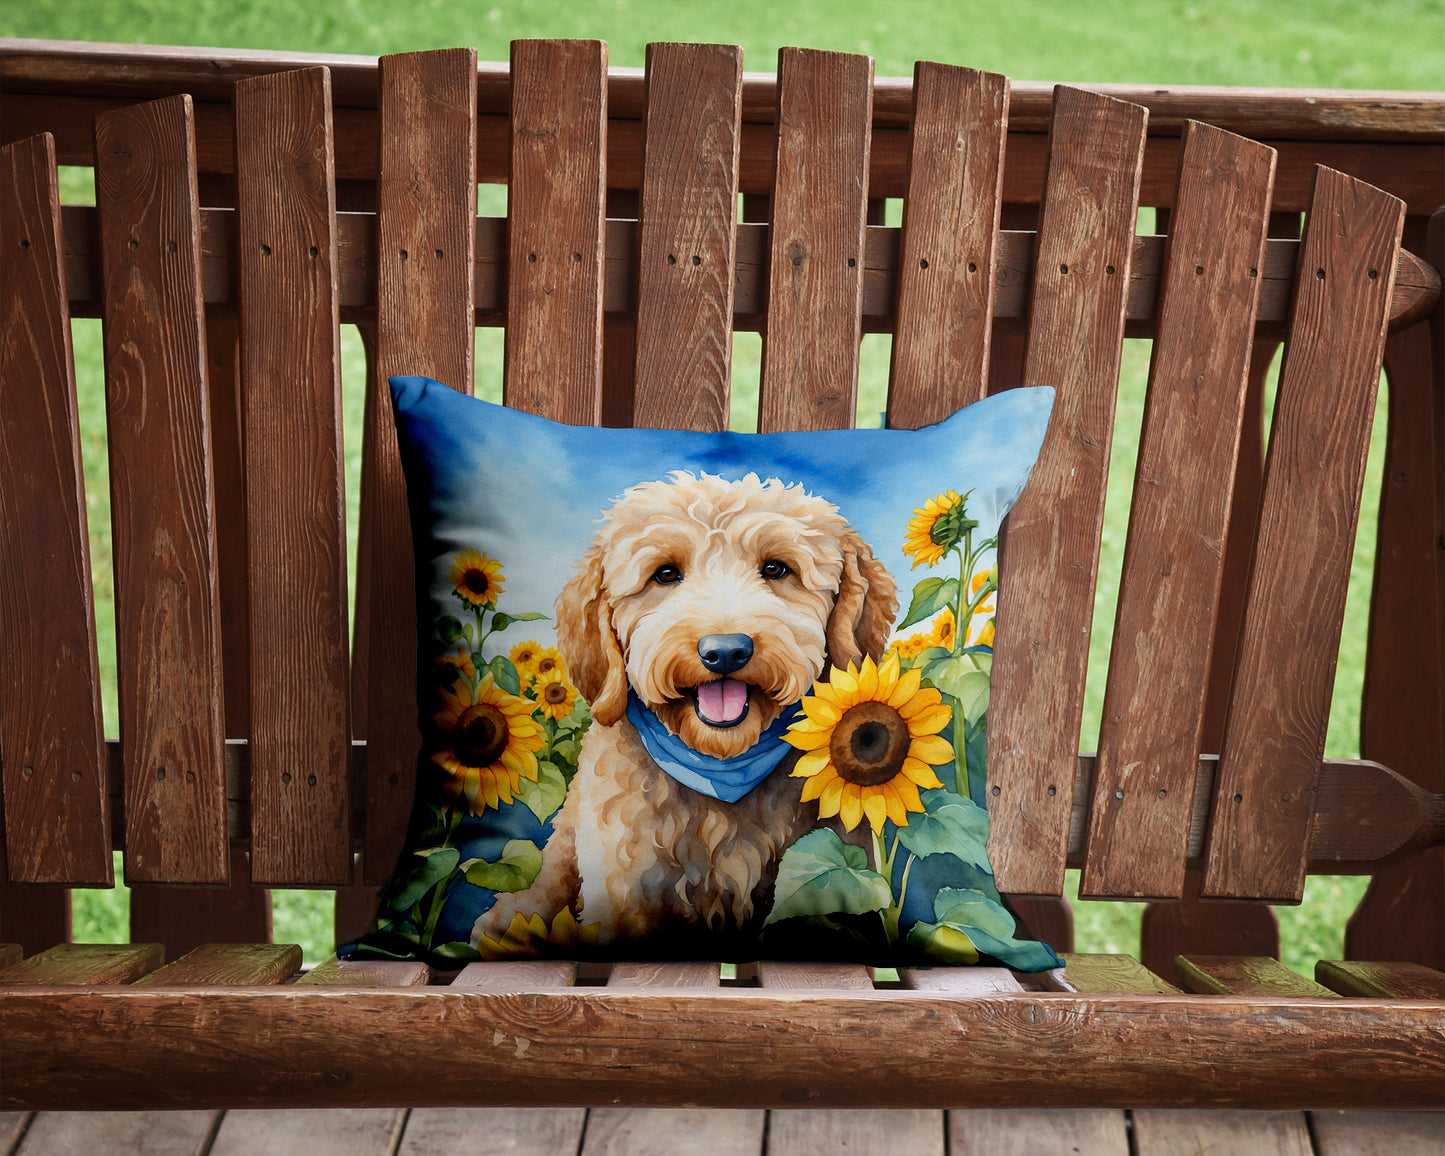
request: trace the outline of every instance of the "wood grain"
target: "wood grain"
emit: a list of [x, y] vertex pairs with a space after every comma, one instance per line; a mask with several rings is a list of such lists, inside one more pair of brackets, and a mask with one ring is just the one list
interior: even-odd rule
[[989, 726], [990, 855], [1000, 890], [1011, 894], [1061, 893], [1099, 545], [1147, 112], [1142, 108], [1061, 85], [1057, 92], [1051, 130], [1048, 178], [1039, 224], [1023, 384], [1053, 386], [1056, 394], [1050, 426], [1029, 483], [1011, 514], [1000, 554], [1000, 592]]
[[367, 774], [366, 883], [384, 883], [401, 849], [415, 788], [416, 760], [421, 743], [417, 713], [417, 636], [413, 554], [405, 483], [398, 451], [388, 378], [394, 375], [424, 375], [470, 394], [473, 374], [473, 281], [476, 192], [476, 50], [461, 48], [383, 57], [380, 63], [381, 134], [377, 224], [377, 326], [374, 374], [370, 375], [366, 406], [362, 507], [367, 518]]
[[1318, 1110], [1309, 1113], [1317, 1156], [1437, 1156], [1445, 1144], [1445, 1112], [1390, 1112]]
[[71, 938], [71, 891], [62, 885], [12, 883], [7, 880], [5, 871], [0, 869], [0, 939], [20, 945], [27, 953], [34, 953]]
[[218, 1111], [166, 1111], [98, 1112], [67, 1111], [37, 1113], [14, 1156], [72, 1156], [77, 1153], [145, 1153], [149, 1156], [196, 1156], [207, 1151], [222, 1114]]
[[509, 406], [571, 424], [596, 425], [601, 415], [605, 159], [607, 143], [606, 45], [599, 41], [514, 41], [511, 56], [511, 143], [508, 194], [508, 263], [504, 401]]
[[250, 582], [252, 758], [252, 877], [260, 883], [350, 882], [348, 648], [335, 237], [329, 76], [315, 69], [242, 81], [236, 88], [237, 209]]
[[1203, 895], [1299, 902], [1303, 889], [1312, 798], [1318, 780], [1374, 402], [1384, 344], [1386, 316], [1404, 212], [1403, 203], [1353, 179], [1321, 168], [1305, 233], [1289, 343], [1281, 374], [1266, 468], [1259, 531], [1212, 813]]
[[163, 964], [163, 953], [161, 944], [81, 944], [68, 943], [55, 946], [8, 967], [0, 975], [0, 985], [10, 986], [127, 984]]
[[1101, 1109], [1053, 1109], [1027, 1108], [1006, 1110], [982, 1108], [949, 1111], [949, 1151], [955, 1156], [1040, 1156], [1044, 1153], [1067, 1153], [1071, 1156], [1131, 1156], [1127, 1124], [1124, 1111]]
[[936, 1110], [875, 1108], [871, 1109], [836, 1108], [807, 1110], [773, 1110], [768, 1119], [767, 1152], [772, 1156], [807, 1156], [827, 1152], [857, 1153], [861, 1156], [944, 1156], [944, 1112]]
[[1325, 996], [1331, 994], [1328, 989], [1298, 974], [1271, 957], [1213, 956], [1181, 956], [1176, 959], [1176, 971], [1185, 990], [1199, 993]]
[[1369, 962], [1320, 960], [1315, 967], [1316, 979], [1325, 986], [1344, 995], [1366, 996], [1395, 999], [1414, 999], [1445, 1000], [1445, 974], [1420, 964], [1405, 962]]
[[272, 1156], [316, 1156], [320, 1153], [343, 1153], [347, 1156], [393, 1156], [408, 1113], [396, 1108], [347, 1108], [341, 1109], [275, 1111], [233, 1110], [226, 1112], [207, 1156], [249, 1156], [260, 1151]]
[[766, 331], [764, 336], [759, 401], [759, 431], [851, 428], [854, 424], [863, 280], [873, 64], [867, 56], [788, 48], [779, 51], [776, 181], [772, 194]]
[[[1201, 900], [1203, 873], [1193, 858], [1185, 877], [1183, 896], [1179, 901], [1146, 904], [1141, 920], [1141, 962], [1156, 974], [1173, 975], [1175, 958], [1182, 954], [1225, 953], [1240, 956], [1268, 956], [1278, 958], [1281, 948], [1279, 919], [1273, 907], [1255, 903], [1225, 903]], [[1202, 848], [1204, 830], [1197, 828]]]
[[1313, 1156], [1306, 1120], [1303, 1112], [1229, 1112], [1179, 1109], [1175, 1110], [1137, 1110], [1132, 1113], [1135, 1150], [1138, 1156], [1174, 1156], [1181, 1153], [1228, 1153], [1232, 1156]]
[[514, 961], [467, 964], [451, 982], [453, 988], [471, 987], [495, 991], [527, 991], [542, 988], [574, 986], [577, 978], [579, 964], [568, 961], [539, 960]]
[[0, 750], [4, 750], [5, 840], [10, 879], [23, 883], [58, 882], [112, 885], [113, 877], [106, 796], [99, 679], [83, 477], [80, 460], [74, 376], [53, 142], [48, 134], [7, 145], [0, 152], [0, 252], [4, 252], [5, 274], [0, 280], [0, 476], [0, 660], [12, 674], [0, 705]]
[[184, 95], [111, 113], [97, 119], [95, 179], [104, 273], [104, 331], [120, 721], [126, 771], [126, 874], [128, 881], [228, 882], [224, 760], [225, 720], [204, 308], [201, 297], [199, 210], [191, 100]]
[[163, 942], [167, 959], [172, 960], [205, 943], [270, 942], [273, 929], [271, 891], [251, 884], [249, 858], [243, 847], [230, 847], [231, 881], [227, 887], [191, 886], [166, 883], [130, 885], [130, 939], [134, 942]]
[[909, 170], [898, 265], [898, 325], [893, 343], [889, 393], [889, 424], [895, 428], [917, 428], [940, 420], [960, 406], [982, 398], [986, 392], [997, 263], [1004, 152], [1008, 125], [1009, 80], [1002, 75], [920, 61], [914, 66], [912, 130], [909, 141]]
[[742, 49], [732, 46], [650, 44], [647, 50], [647, 108], [638, 232], [636, 287], [637, 338], [635, 358], [633, 424], [639, 427], [718, 431], [728, 426], [736, 234], [740, 102], [742, 86]]
[[300, 968], [302, 957], [300, 946], [292, 944], [269, 944], [213, 943], [201, 946], [136, 981], [138, 986], [188, 986], [274, 984], [283, 982]]
[[830, 991], [868, 991], [873, 989], [873, 981], [867, 967], [855, 964], [809, 963], [785, 961], [761, 961], [758, 965], [758, 981], [760, 987], [771, 989]]
[[581, 1156], [757, 1156], [763, 1151], [767, 1112], [742, 1109], [661, 1108], [641, 1109], [598, 1107], [587, 1112], [585, 1140], [580, 1149]]
[[420, 1108], [409, 1111], [397, 1156], [437, 1156], [442, 1153], [459, 1153], [477, 1150], [483, 1144], [487, 1152], [520, 1156], [577, 1156], [588, 1114], [584, 1108], [464, 1108]]
[[1025, 990], [1008, 969], [984, 967], [934, 967], [930, 968], [906, 968], [898, 970], [903, 989], [917, 991], [942, 992], [963, 995], [984, 995], [995, 992], [1014, 992]]
[[303, 974], [297, 981], [297, 985], [322, 986], [390, 987], [421, 987], [431, 983], [432, 970], [424, 963], [408, 961], [341, 961], [334, 955]]
[[[0, 1109], [66, 1107], [83, 1091], [93, 1108], [264, 1103], [274, 1106], [357, 1106], [383, 1098], [427, 1107], [471, 1102], [482, 1085], [496, 1104], [610, 1105], [622, 1091], [636, 1105], [765, 1106], [1027, 1106], [1043, 1080], [1057, 1107], [1094, 1106], [1123, 1098], [1142, 1108], [1179, 1103], [1297, 1109], [1325, 1098], [1342, 1107], [1425, 1107], [1437, 1103], [1445, 1085], [1445, 1046], [1439, 1035], [1439, 1002], [1170, 995], [1001, 994], [981, 1001], [911, 992], [769, 994], [744, 988], [679, 994], [602, 988], [520, 994], [441, 990], [284, 987], [210, 990], [198, 1005], [154, 989], [7, 991], [0, 999]], [[768, 1024], [768, 1047], [759, 1048], [758, 1024]], [[968, 1062], [959, 1064], [958, 1040], [968, 1040]], [[513, 1063], [525, 1039], [527, 1064]]]
[[[1070, 985], [1069, 990], [1084, 993], [1175, 993], [1180, 989], [1156, 975], [1131, 956], [1119, 954], [1087, 953], [1065, 953], [1060, 956], [1064, 961], [1063, 977]], [[1043, 973], [1051, 976], [1055, 973]]]
[[1172, 213], [1160, 303], [1098, 746], [1087, 856], [1080, 884], [1080, 898], [1182, 897], [1188, 824], [1203, 727], [1212, 635], [1219, 601], [1234, 472], [1244, 415], [1260, 270], [1264, 259], [1274, 161], [1274, 150], [1193, 122], [1185, 129], [1176, 206]]
[[622, 988], [712, 988], [720, 985], [720, 971], [716, 963], [676, 963], [620, 962], [613, 965], [606, 986]]

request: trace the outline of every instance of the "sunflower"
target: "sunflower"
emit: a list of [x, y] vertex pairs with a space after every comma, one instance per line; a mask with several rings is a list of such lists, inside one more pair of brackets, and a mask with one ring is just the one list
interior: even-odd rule
[[519, 643], [510, 650], [509, 657], [525, 685], [535, 673], [535, 667], [539, 656], [542, 652], [542, 648], [537, 641], [530, 639]]
[[915, 509], [906, 529], [902, 552], [914, 558], [912, 569], [920, 565], [933, 565], [962, 540], [966, 532], [978, 525], [977, 521], [967, 518], [965, 511], [966, 494], [961, 498], [955, 491], [949, 490], [928, 500], [923, 507]]
[[566, 679], [559, 668], [545, 678], [539, 678], [531, 692], [543, 714], [557, 721], [567, 718], [571, 714], [577, 700], [578, 692]]
[[482, 815], [486, 808], [512, 802], [513, 793], [519, 789], [522, 776], [537, 782], [538, 764], [535, 752], [545, 744], [541, 726], [532, 716], [533, 702], [498, 689], [489, 673], [474, 692], [462, 679], [439, 691], [443, 707], [432, 716], [432, 721], [443, 734], [445, 745], [430, 757], [450, 775], [443, 789], [451, 799], [464, 794], [471, 814]]
[[600, 927], [598, 923], [579, 924], [570, 908], [564, 908], [553, 918], [550, 928], [540, 914], [535, 912], [528, 918], [516, 912], [501, 939], [494, 939], [484, 933], [478, 935], [476, 947], [484, 960], [534, 958], [560, 954], [548, 948], [562, 948], [567, 955], [597, 944]]
[[476, 672], [472, 657], [465, 647], [461, 646], [457, 650], [444, 653], [434, 658], [433, 663], [438, 669], [440, 679], [447, 680], [446, 668], [450, 665], [457, 672], [450, 677], [452, 682], [459, 675], [469, 682], [475, 680]]
[[501, 564], [473, 549], [468, 548], [463, 550], [454, 557], [448, 571], [448, 577], [455, 589], [456, 594], [466, 603], [475, 607], [494, 605], [498, 594], [505, 587]]
[[918, 789], [943, 786], [931, 767], [954, 759], [953, 746], [938, 733], [952, 721], [952, 711], [935, 688], [922, 688], [919, 669], [901, 673], [897, 654], [889, 653], [880, 666], [865, 656], [861, 670], [850, 664], [846, 671], [835, 668], [828, 682], [815, 683], [813, 694], [802, 699], [804, 717], [794, 722], [783, 738], [804, 753], [790, 773], [809, 780], [803, 787], [802, 800], [819, 800], [819, 818], [841, 816], [846, 830], [853, 831], [866, 814], [875, 834], [881, 833], [885, 818], [906, 827], [908, 813], [925, 811]]
[[538, 651], [532, 670], [540, 682], [545, 681], [556, 675], [565, 676], [567, 672], [565, 663], [557, 648], [545, 648]]

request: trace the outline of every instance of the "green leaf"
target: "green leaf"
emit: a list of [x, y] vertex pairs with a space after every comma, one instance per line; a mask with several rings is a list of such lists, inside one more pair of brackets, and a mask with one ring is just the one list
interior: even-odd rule
[[978, 952], [985, 952], [1016, 970], [1036, 972], [1060, 966], [1058, 959], [1047, 946], [1036, 941], [1017, 939], [1014, 920], [1000, 902], [980, 891], [971, 889], [942, 889], [936, 897], [934, 905], [937, 924], [918, 923], [910, 931], [909, 944], [947, 963], [976, 963]]
[[444, 847], [415, 853], [413, 858], [419, 860], [397, 883], [398, 888], [388, 900], [386, 905], [394, 910], [405, 911], [422, 898], [431, 888], [451, 875], [460, 860], [460, 853], [455, 847]]
[[544, 614], [533, 612], [518, 614], [509, 614], [498, 611], [493, 613], [491, 628], [497, 631], [505, 630], [509, 626], [516, 622], [524, 622], [542, 620], [548, 618]]
[[441, 617], [437, 623], [437, 632], [444, 643], [453, 643], [463, 638], [463, 630], [461, 621], [453, 616], [447, 615]]
[[867, 854], [863, 849], [843, 842], [833, 830], [823, 828], [807, 833], [786, 850], [780, 862], [773, 907], [764, 925], [788, 918], [836, 913], [857, 914], [886, 909], [893, 901], [891, 886], [882, 875], [867, 868]]
[[495, 685], [507, 693], [515, 695], [520, 694], [520, 679], [515, 666], [508, 657], [499, 655], [486, 664], [486, 668], [492, 675]]
[[989, 705], [990, 675], [976, 668], [968, 655], [958, 654], [941, 659], [926, 667], [923, 675], [939, 690], [957, 700], [962, 708], [965, 719], [975, 719], [983, 715]]
[[905, 619], [895, 629], [901, 630], [931, 617], [944, 607], [952, 605], [956, 600], [958, 592], [958, 580], [954, 578], [945, 579], [935, 578], [928, 578], [919, 582], [915, 587], [912, 601]]
[[542, 852], [535, 843], [525, 840], [510, 840], [504, 845], [502, 858], [492, 863], [479, 858], [469, 860], [461, 865], [468, 883], [500, 892], [512, 892], [521, 890], [531, 885], [542, 866]]
[[564, 762], [576, 767], [580, 754], [580, 743], [575, 739], [563, 739], [554, 743], [552, 747], [552, 754]]
[[924, 814], [909, 813], [907, 826], [896, 827], [898, 841], [909, 851], [919, 857], [942, 853], [952, 854], [962, 860], [980, 866], [987, 866], [986, 844], [988, 832], [987, 812], [969, 799], [943, 789], [924, 790], [920, 796], [926, 809]]
[[520, 789], [515, 792], [515, 797], [532, 811], [539, 821], [546, 821], [561, 805], [567, 790], [567, 782], [559, 768], [549, 761], [539, 761], [538, 781], [534, 783], [525, 777], [521, 780]]
[[979, 962], [979, 953], [972, 941], [962, 929], [948, 924], [934, 924], [921, 922], [913, 925], [908, 934], [907, 943], [909, 948], [945, 963], [956, 965], [971, 965]]
[[934, 898], [934, 916], [939, 922], [967, 928], [974, 928], [998, 939], [1012, 938], [1017, 930], [1013, 918], [1000, 902], [975, 889], [942, 888]]
[[445, 959], [463, 962], [479, 961], [481, 957], [479, 952], [467, 942], [461, 941], [454, 941], [431, 948], [432, 953]]

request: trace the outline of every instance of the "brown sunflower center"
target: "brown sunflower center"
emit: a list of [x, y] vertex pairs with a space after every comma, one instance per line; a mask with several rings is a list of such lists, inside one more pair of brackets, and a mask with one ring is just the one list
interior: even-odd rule
[[566, 686], [559, 682], [552, 682], [545, 686], [542, 693], [542, 699], [546, 704], [556, 706], [565, 703], [567, 696]]
[[506, 748], [510, 737], [506, 716], [493, 705], [482, 703], [468, 708], [458, 719], [453, 736], [453, 749], [460, 763], [470, 767], [484, 767], [496, 762]]
[[538, 664], [538, 673], [544, 676], [551, 673], [557, 669], [557, 662], [555, 658], [548, 657], [541, 660]]
[[463, 578], [463, 585], [473, 594], [480, 595], [486, 592], [490, 585], [488, 576], [483, 570], [476, 568], [469, 568]]
[[875, 786], [889, 781], [898, 774], [907, 755], [911, 739], [906, 723], [896, 710], [883, 703], [871, 700], [858, 703], [849, 709], [834, 729], [830, 744], [831, 762], [844, 780], [859, 786]]

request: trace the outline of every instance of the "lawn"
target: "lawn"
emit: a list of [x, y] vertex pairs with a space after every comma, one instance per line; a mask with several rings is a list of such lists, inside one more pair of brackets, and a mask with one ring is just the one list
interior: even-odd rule
[[[597, 37], [607, 41], [612, 65], [642, 66], [647, 41], [677, 39], [741, 43], [748, 68], [771, 71], [782, 44], [871, 53], [879, 75], [908, 75], [919, 57], [1002, 71], [1019, 80], [1403, 89], [1438, 88], [1445, 73], [1445, 0], [1196, 0], [797, 0], [782, 4], [761, 0], [414, 0], [406, 5], [370, 0], [32, 0], [0, 9], [0, 34], [8, 36], [369, 54], [473, 44], [483, 59], [506, 60], [512, 38], [542, 36]], [[75, 321], [75, 348], [108, 734], [116, 734], [107, 470], [99, 322]], [[1136, 444], [1121, 437], [1114, 446], [1082, 746], [1091, 749], [1097, 729]], [[1332, 758], [1358, 755], [1358, 718], [1375, 522], [1369, 498], [1360, 528], [1327, 750]], [[1321, 955], [1339, 955], [1345, 919], [1363, 890], [1363, 879], [1313, 878], [1301, 908], [1281, 909], [1285, 962], [1307, 972]], [[276, 892], [276, 937], [301, 942], [311, 960], [330, 952], [329, 892]], [[1083, 903], [1077, 905], [1079, 950], [1136, 951], [1140, 910], [1136, 905]], [[350, 527], [355, 528], [363, 358], [354, 330], [342, 337]], [[126, 939], [127, 894], [121, 889], [76, 892], [76, 939], [96, 941]], [[875, 423], [886, 393], [888, 338], [873, 335], [863, 341], [859, 421]], [[1138, 429], [1149, 343], [1129, 341], [1118, 400], [1120, 429]], [[756, 335], [739, 335], [735, 355], [735, 426], [748, 427], [747, 403], [756, 397], [760, 342]], [[478, 331], [478, 392], [495, 397], [500, 388], [501, 333]], [[63, 172], [63, 199], [83, 202], [92, 199], [87, 170]], [[1384, 409], [1383, 394], [1366, 493], [1379, 491]], [[1152, 230], [1152, 214], [1144, 213], [1140, 229]]]

